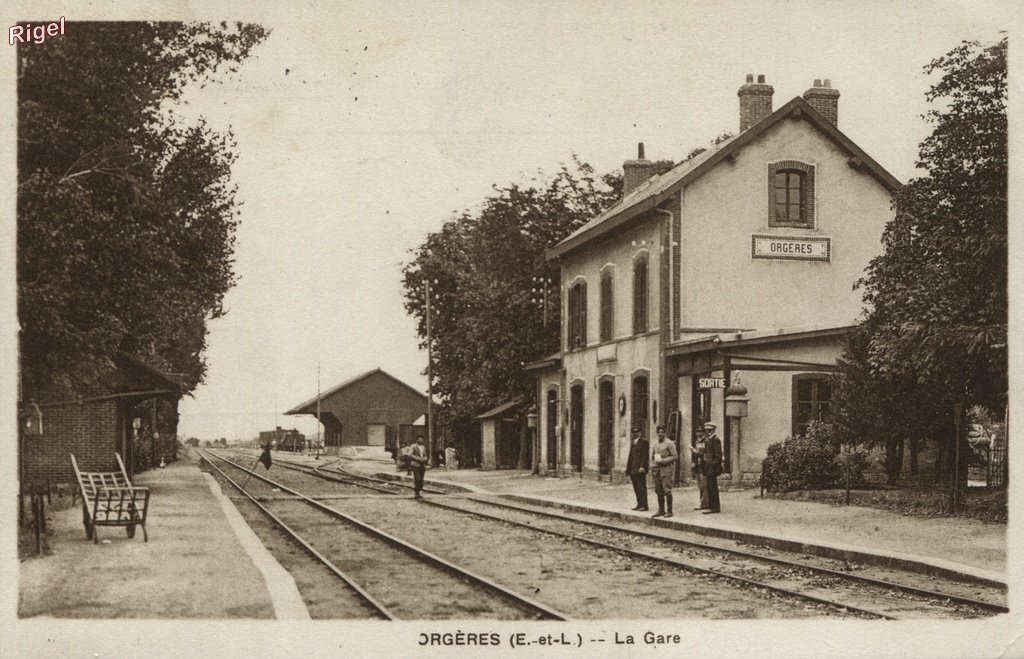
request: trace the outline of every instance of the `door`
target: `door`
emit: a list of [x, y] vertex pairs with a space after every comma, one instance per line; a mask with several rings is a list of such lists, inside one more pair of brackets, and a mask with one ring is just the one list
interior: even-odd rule
[[612, 381], [606, 380], [600, 383], [599, 390], [599, 434], [598, 457], [600, 474], [610, 474], [614, 463], [614, 389]]
[[385, 446], [387, 434], [387, 424], [367, 424], [367, 445], [374, 446]]
[[642, 438], [649, 439], [648, 407], [649, 405], [649, 385], [647, 376], [638, 376], [633, 379], [632, 388], [632, 409], [631, 418], [633, 427], [640, 427]]
[[557, 469], [557, 440], [556, 427], [558, 424], [558, 415], [557, 390], [548, 390], [547, 403], [546, 438], [547, 442], [546, 455], [546, 459], [549, 471]]
[[583, 435], [584, 413], [583, 385], [576, 385], [571, 388], [570, 431], [570, 463], [572, 471], [582, 471], [583, 451]]

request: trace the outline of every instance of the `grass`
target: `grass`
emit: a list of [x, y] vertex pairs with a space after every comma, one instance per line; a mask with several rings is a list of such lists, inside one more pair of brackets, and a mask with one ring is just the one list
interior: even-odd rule
[[[969, 488], [966, 495], [966, 510], [954, 515], [947, 511], [947, 494], [945, 489], [932, 486], [918, 486], [890, 487], [882, 486], [873, 488], [853, 489], [850, 494], [850, 505], [881, 509], [912, 516], [929, 518], [942, 517], [961, 517], [999, 523], [1007, 523], [1007, 489]], [[804, 490], [768, 495], [782, 500], [810, 501], [840, 505], [845, 504], [845, 489], [827, 489], [823, 490]]]

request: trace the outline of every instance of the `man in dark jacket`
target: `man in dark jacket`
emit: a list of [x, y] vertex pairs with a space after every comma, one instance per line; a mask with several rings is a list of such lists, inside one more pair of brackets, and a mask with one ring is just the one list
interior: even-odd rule
[[626, 473], [631, 479], [637, 503], [633, 510], [642, 511], [648, 511], [647, 490], [647, 473], [649, 449], [649, 442], [642, 438], [642, 433], [640, 427], [633, 427], [632, 432], [632, 443], [628, 457], [626, 468]]
[[704, 427], [706, 434], [703, 464], [703, 471], [707, 496], [707, 509], [702, 511], [703, 514], [719, 513], [721, 508], [717, 478], [722, 472], [723, 454], [721, 441], [716, 434], [716, 425], [712, 423], [706, 423]]

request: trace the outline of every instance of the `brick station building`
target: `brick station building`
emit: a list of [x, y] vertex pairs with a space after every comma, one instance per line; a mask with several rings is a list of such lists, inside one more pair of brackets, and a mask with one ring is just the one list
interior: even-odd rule
[[[736, 478], [757, 476], [768, 445], [804, 430], [810, 421], [828, 416], [831, 394], [828, 378], [842, 352], [844, 336], [854, 327], [862, 305], [854, 284], [881, 249], [880, 237], [891, 216], [890, 199], [900, 183], [838, 128], [838, 91], [825, 79], [773, 111], [773, 87], [750, 75], [739, 89], [739, 132], [735, 136], [658, 176], [642, 152], [624, 164], [624, 198], [549, 250], [547, 257], [560, 263], [562, 293], [562, 351], [527, 367], [538, 379], [538, 449], [534, 456], [541, 471], [623, 480], [631, 425], [652, 438], [659, 423], [677, 429], [683, 478], [688, 477], [689, 447], [702, 423], [713, 420], [723, 441], [726, 473]], [[749, 390], [748, 414], [740, 426], [742, 442], [736, 441], [724, 415], [724, 388], [738, 380]]]
[[114, 471], [118, 469], [115, 452], [120, 453], [130, 476], [137, 472], [177, 459], [177, 408], [181, 395], [180, 379], [127, 354], [119, 354], [113, 358], [115, 369], [90, 394], [71, 400], [41, 399], [22, 401], [19, 412], [20, 481], [23, 488], [42, 487], [47, 484], [74, 483], [75, 478], [69, 455], [74, 454], [81, 469], [88, 471]]

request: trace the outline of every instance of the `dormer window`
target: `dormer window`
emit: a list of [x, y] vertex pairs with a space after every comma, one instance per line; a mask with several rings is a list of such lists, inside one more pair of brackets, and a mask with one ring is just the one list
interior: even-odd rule
[[769, 164], [769, 227], [786, 227], [815, 228], [814, 210], [814, 166], [797, 161], [784, 161]]

